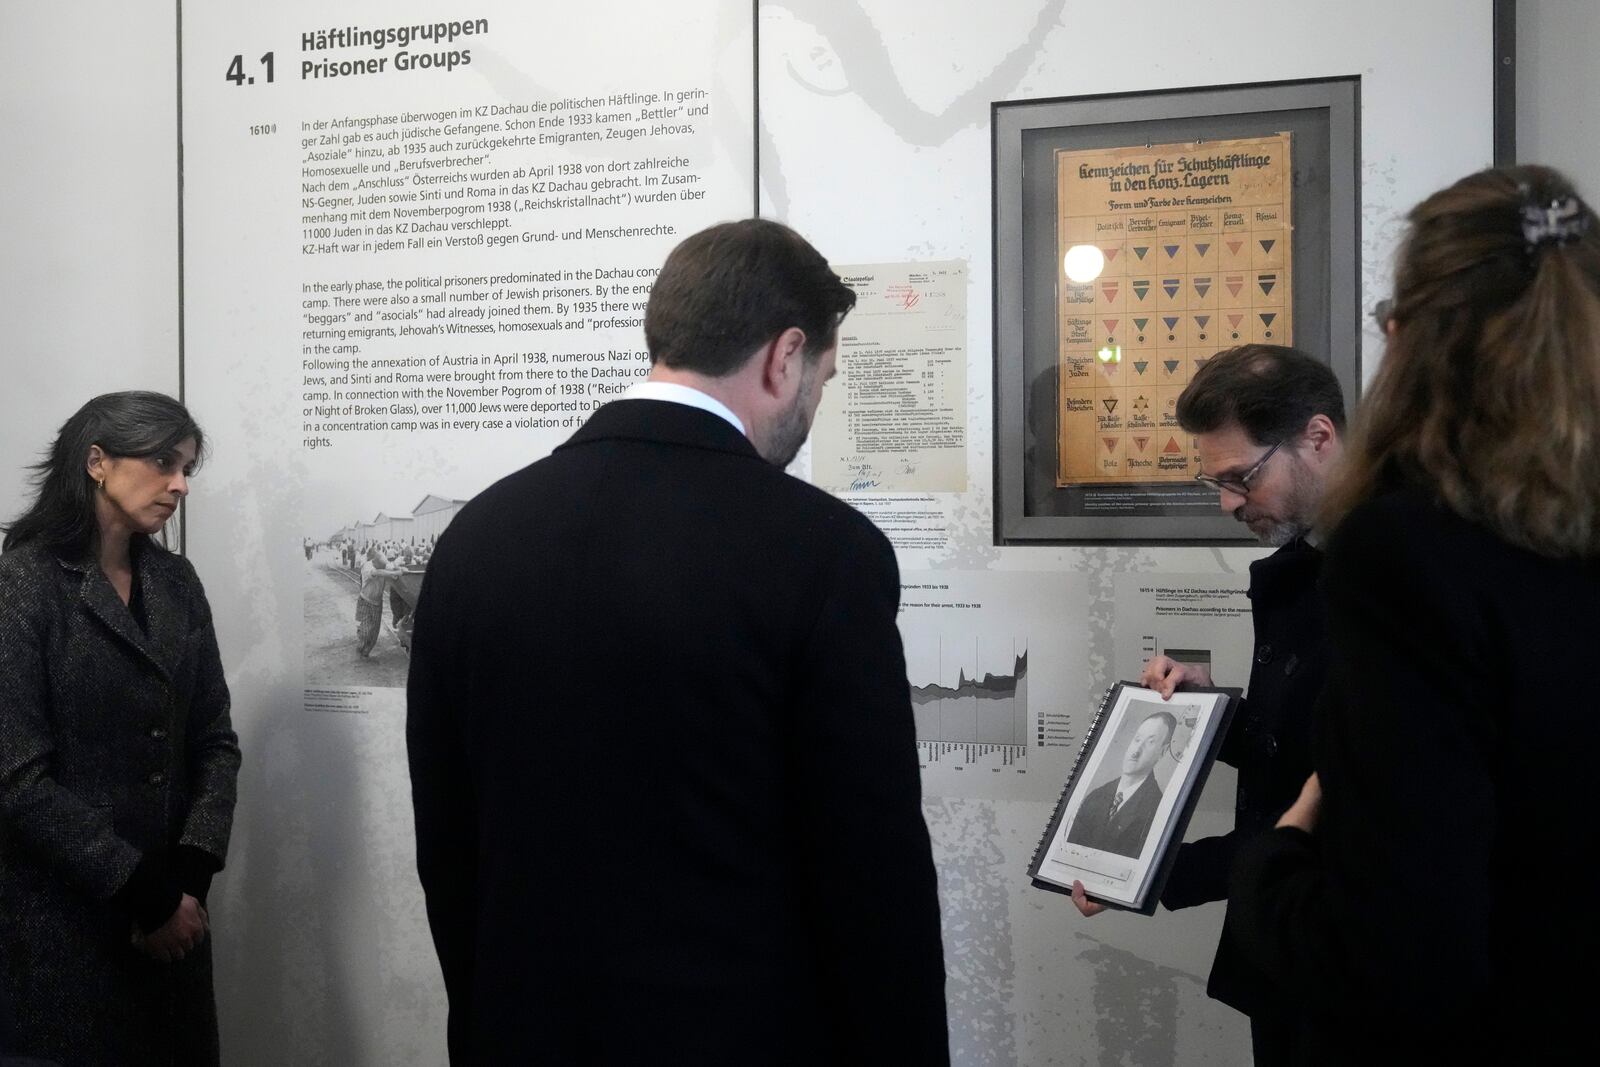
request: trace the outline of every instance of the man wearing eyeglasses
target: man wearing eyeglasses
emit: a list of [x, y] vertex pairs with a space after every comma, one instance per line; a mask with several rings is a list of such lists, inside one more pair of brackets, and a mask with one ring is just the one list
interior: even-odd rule
[[[1219, 757], [1238, 769], [1235, 828], [1228, 834], [1183, 844], [1161, 899], [1172, 910], [1226, 899], [1229, 871], [1236, 848], [1249, 838], [1268, 829], [1296, 798], [1311, 770], [1311, 718], [1326, 672], [1327, 640], [1318, 581], [1322, 554], [1312, 541], [1312, 530], [1327, 482], [1339, 459], [1345, 423], [1344, 399], [1337, 381], [1328, 366], [1293, 348], [1252, 344], [1225, 351], [1207, 361], [1178, 399], [1176, 415], [1183, 429], [1194, 436], [1201, 469], [1196, 479], [1218, 492], [1220, 506], [1277, 551], [1249, 566], [1255, 653], [1245, 700], [1234, 718]], [[1236, 954], [1225, 929], [1208, 984], [1208, 994], [1250, 1016], [1256, 1065], [1291, 1062], [1292, 1015], [1277, 999], [1281, 994]], [[1166, 698], [1183, 685], [1213, 685], [1209, 667], [1156, 656], [1146, 665], [1140, 681]], [[1075, 890], [1074, 900], [1086, 915], [1100, 909]]]

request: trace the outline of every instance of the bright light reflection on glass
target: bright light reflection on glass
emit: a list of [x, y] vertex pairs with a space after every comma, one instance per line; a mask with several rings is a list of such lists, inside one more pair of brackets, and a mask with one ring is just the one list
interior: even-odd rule
[[1105, 266], [1105, 256], [1099, 248], [1093, 245], [1080, 244], [1070, 247], [1064, 255], [1063, 268], [1068, 279], [1075, 283], [1081, 284], [1091, 282], [1100, 276]]

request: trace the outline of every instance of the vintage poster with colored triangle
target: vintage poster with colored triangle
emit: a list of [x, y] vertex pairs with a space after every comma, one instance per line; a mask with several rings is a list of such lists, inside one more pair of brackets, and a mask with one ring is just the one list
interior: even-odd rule
[[[1057, 152], [1058, 486], [1188, 481], [1197, 469], [1193, 440], [1178, 427], [1173, 413], [1176, 398], [1198, 369], [1217, 352], [1246, 343], [1292, 344], [1291, 136], [1286, 132], [1263, 137]], [[1098, 250], [1102, 268], [1095, 278], [1075, 280], [1066, 275], [1067, 250], [1086, 245]]]

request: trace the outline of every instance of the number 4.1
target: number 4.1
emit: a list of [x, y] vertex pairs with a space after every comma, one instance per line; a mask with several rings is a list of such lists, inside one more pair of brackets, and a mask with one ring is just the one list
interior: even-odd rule
[[[225, 79], [238, 86], [255, 83], [255, 77], [245, 75], [242, 55], [234, 55], [225, 75]], [[265, 66], [265, 81], [270, 84], [274, 79], [274, 53], [269, 51], [259, 58], [259, 62]]]

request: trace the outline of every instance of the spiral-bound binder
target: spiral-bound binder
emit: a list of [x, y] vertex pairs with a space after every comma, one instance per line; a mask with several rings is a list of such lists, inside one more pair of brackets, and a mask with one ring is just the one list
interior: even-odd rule
[[[1038, 886], [1037, 873], [1042, 857], [1053, 840], [1066, 807], [1068, 795], [1078, 780], [1084, 761], [1100, 734], [1105, 716], [1116, 694], [1124, 684], [1135, 684], [1118, 682], [1106, 690], [1097, 708], [1076, 754], [1053, 811], [1053, 817], [1047, 825], [1031, 857], [1028, 872]], [[1040, 887], [1056, 890], [1061, 888], [1048, 883]]]
[[[1240, 690], [1219, 688], [1186, 689], [1167, 703], [1155, 692], [1131, 682], [1118, 682], [1107, 690], [1091, 720], [1050, 819], [1031, 858], [1027, 872], [1037, 888], [1070, 894], [1073, 880], [1083, 880], [1090, 898], [1114, 908], [1152, 914], [1240, 695]], [[1143, 770], [1133, 748], [1146, 751], [1165, 730], [1164, 748], [1175, 764], [1162, 789], [1153, 766]], [[1188, 736], [1180, 754], [1171, 752], [1181, 722]], [[1146, 719], [1159, 723], [1143, 733]], [[1063, 828], [1070, 811], [1075, 823]], [[1169, 804], [1166, 793], [1175, 790]]]

